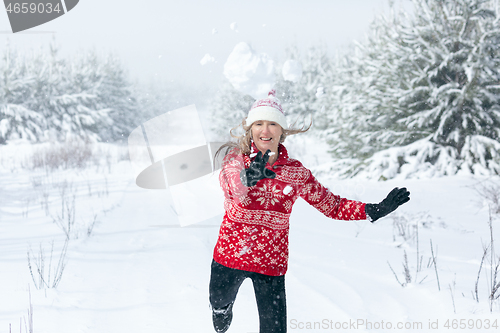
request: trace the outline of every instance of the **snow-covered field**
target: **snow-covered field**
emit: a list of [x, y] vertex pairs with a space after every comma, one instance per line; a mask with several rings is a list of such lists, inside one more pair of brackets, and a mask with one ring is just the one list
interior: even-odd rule
[[[169, 206], [167, 191], [142, 189], [136, 186], [132, 169], [117, 147], [102, 145], [100, 154], [107, 157], [84, 168], [48, 172], [27, 167], [34, 147], [19, 145], [0, 146], [0, 332], [28, 332], [32, 313], [33, 333], [213, 332], [208, 299], [208, 286], [212, 253], [222, 216], [188, 227], [180, 228]], [[395, 186], [406, 186], [411, 192], [411, 201], [389, 216], [372, 225], [368, 221], [350, 222], [329, 220], [302, 200], [296, 202], [291, 219], [289, 271], [286, 276], [289, 332], [367, 331], [433, 332], [439, 330], [460, 331], [492, 331], [498, 330], [500, 305], [497, 300], [491, 314], [488, 299], [488, 286], [491, 282], [489, 255], [483, 264], [478, 285], [479, 303], [475, 299], [475, 287], [484, 247], [490, 243], [489, 215], [484, 201], [475, 190], [482, 179], [470, 177], [454, 177], [376, 182], [356, 180], [337, 181], [323, 176], [319, 179], [335, 193], [366, 202], [379, 202]], [[242, 286], [234, 307], [234, 320], [229, 332], [258, 332], [258, 315], [251, 282], [247, 279]], [[308, 155], [302, 150], [301, 162], [312, 168], [322, 162], [321, 157]], [[65, 229], [70, 236], [60, 279], [56, 272], [66, 238]], [[411, 282], [406, 284], [402, 268], [406, 252]], [[56, 289], [44, 287], [37, 271], [37, 262], [47, 284], [58, 282]], [[493, 219], [494, 239], [500, 243], [500, 222]], [[432, 264], [431, 240], [436, 266]], [[30, 253], [32, 275], [27, 264]], [[293, 155], [293, 139], [288, 147]], [[300, 146], [294, 150], [301, 155]], [[389, 265], [395, 270], [398, 282]]]

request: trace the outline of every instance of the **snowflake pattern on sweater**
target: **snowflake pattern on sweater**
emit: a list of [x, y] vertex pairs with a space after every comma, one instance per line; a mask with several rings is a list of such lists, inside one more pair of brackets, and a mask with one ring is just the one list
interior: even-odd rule
[[265, 165], [276, 173], [276, 178], [259, 180], [255, 186], [247, 187], [242, 184], [240, 178], [240, 173], [243, 168], [248, 168], [252, 160], [248, 155], [239, 154], [239, 150], [235, 148], [225, 156], [219, 178], [225, 197], [224, 205], [225, 213], [221, 226], [217, 243], [214, 250], [214, 260], [227, 267], [276, 276], [285, 275], [288, 265], [288, 247], [289, 219], [294, 202], [300, 197], [328, 217], [340, 220], [361, 220], [366, 219], [365, 204], [357, 201], [345, 199], [335, 195], [317, 181], [310, 171], [297, 160], [289, 158], [286, 148], [280, 144], [278, 158], [272, 166]]

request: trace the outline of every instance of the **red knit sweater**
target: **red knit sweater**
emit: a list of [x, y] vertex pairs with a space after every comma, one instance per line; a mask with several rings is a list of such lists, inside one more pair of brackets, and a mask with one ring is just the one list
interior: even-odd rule
[[294, 202], [299, 196], [328, 217], [341, 220], [361, 220], [366, 219], [364, 203], [345, 199], [333, 194], [318, 182], [308, 169], [303, 166], [298, 160], [290, 159], [285, 147], [280, 144], [279, 149], [279, 155], [275, 163], [271, 166], [267, 164], [267, 168], [271, 169], [277, 174], [275, 179], [262, 179], [254, 186], [248, 188], [241, 183], [240, 172], [244, 167], [248, 168], [252, 159], [247, 155], [238, 154], [239, 150], [235, 148], [224, 158], [223, 167], [220, 173], [220, 183], [225, 195], [225, 214], [220, 228], [218, 240], [214, 250], [214, 260], [224, 266], [274, 276], [284, 275], [287, 271], [288, 261], [288, 245], [289, 219]]

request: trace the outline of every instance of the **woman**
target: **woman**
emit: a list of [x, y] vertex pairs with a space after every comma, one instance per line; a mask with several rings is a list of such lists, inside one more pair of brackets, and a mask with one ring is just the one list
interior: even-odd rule
[[330, 218], [344, 220], [359, 220], [368, 219], [372, 222], [393, 211], [400, 205], [409, 200], [409, 192], [404, 188], [396, 188], [379, 204], [367, 204], [342, 198], [333, 194], [316, 180], [308, 169], [297, 160], [289, 158], [286, 148], [282, 144], [287, 135], [295, 134], [307, 131], [311, 127], [299, 129], [289, 129], [279, 101], [273, 89], [267, 98], [255, 102], [250, 110], [247, 118], [243, 122], [244, 135], [238, 138], [238, 143], [226, 143], [218, 152], [227, 147], [220, 176], [220, 181], [225, 197], [224, 207], [225, 211], [213, 257], [209, 290], [214, 328], [218, 332], [226, 332], [232, 320], [232, 308], [239, 288], [244, 279], [250, 278], [253, 283], [258, 308], [261, 333], [278, 332], [286, 332], [286, 303], [284, 277], [287, 270], [289, 218], [294, 202], [300, 197]]

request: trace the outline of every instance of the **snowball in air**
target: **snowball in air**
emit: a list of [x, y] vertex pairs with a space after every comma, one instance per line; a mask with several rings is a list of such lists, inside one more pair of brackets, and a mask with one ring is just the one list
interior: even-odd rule
[[322, 97], [320, 96], [324, 95], [324, 87], [321, 87], [321, 86], [317, 88], [317, 91], [315, 95], [317, 98]]
[[210, 62], [214, 62], [215, 61], [214, 57], [213, 57], [209, 54], [208, 53], [200, 60], [200, 64], [203, 65], [205, 65]]
[[224, 65], [224, 75], [236, 90], [249, 95], [256, 99], [262, 98], [266, 97], [273, 86], [275, 82], [274, 66], [274, 62], [267, 54], [255, 52], [247, 43], [242, 42], [237, 44]]

